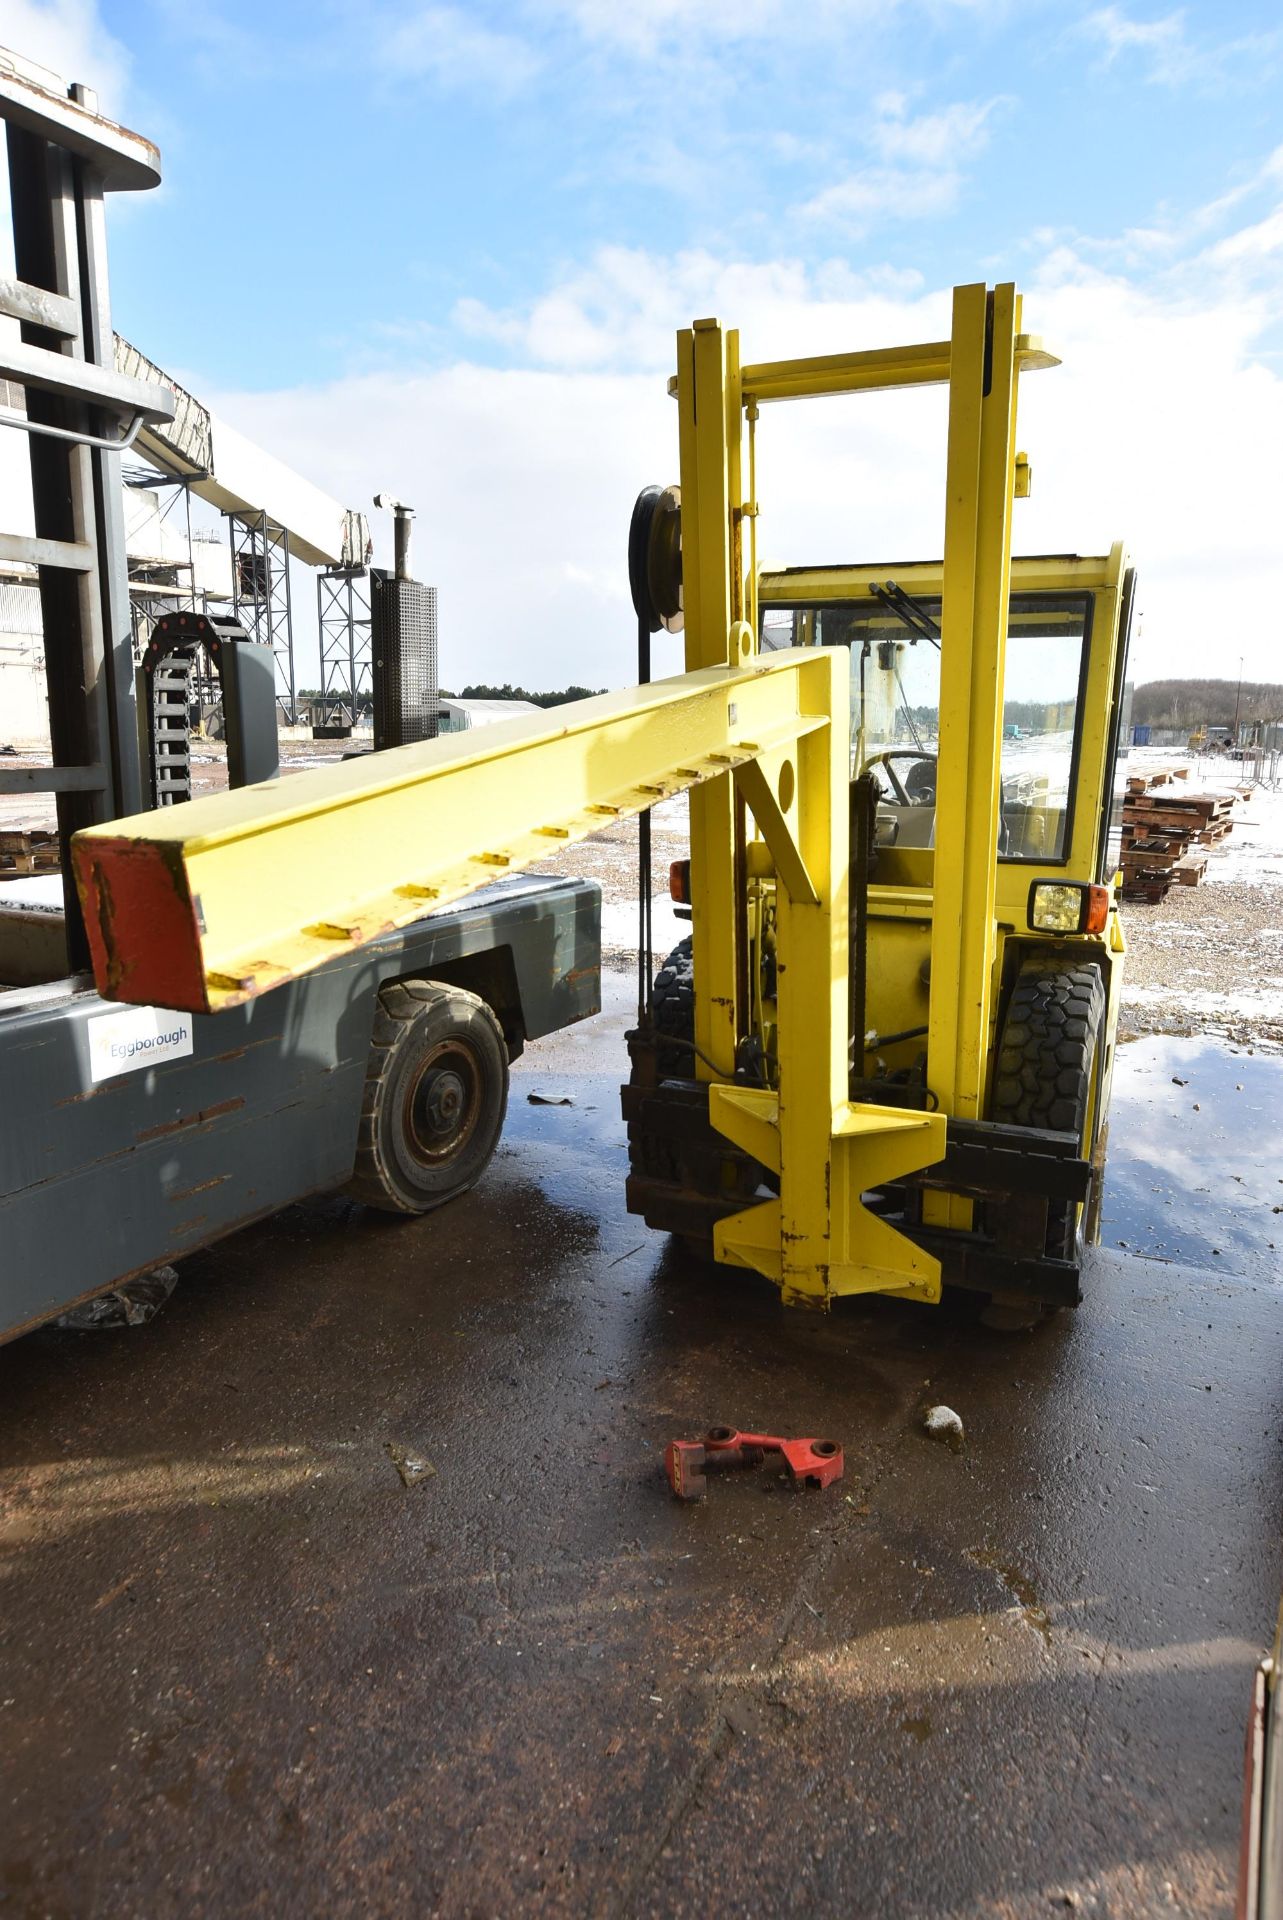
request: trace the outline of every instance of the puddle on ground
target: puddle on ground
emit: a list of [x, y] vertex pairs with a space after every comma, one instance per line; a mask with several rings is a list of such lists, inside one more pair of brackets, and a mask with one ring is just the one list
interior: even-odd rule
[[1283, 1057], [1235, 1049], [1226, 1043], [1154, 1035], [1119, 1047], [1115, 1057], [1108, 1157], [1102, 1210], [1101, 1243], [1145, 1256], [1238, 1273], [1278, 1272], [1283, 1244]]
[[1022, 1617], [1039, 1635], [1047, 1647], [1051, 1646], [1051, 1622], [1048, 1612], [1040, 1600], [1033, 1582], [1016, 1567], [1008, 1563], [988, 1549], [971, 1549], [966, 1554], [973, 1564], [995, 1573], [1012, 1596]]

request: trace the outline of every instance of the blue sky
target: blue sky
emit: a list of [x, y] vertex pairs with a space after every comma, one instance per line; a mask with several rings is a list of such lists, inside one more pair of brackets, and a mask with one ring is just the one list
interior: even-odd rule
[[[98, 84], [104, 107], [159, 142], [166, 176], [160, 192], [112, 206], [112, 276], [118, 326], [254, 436], [357, 506], [385, 484], [420, 506], [420, 571], [440, 582], [444, 621], [488, 678], [621, 680], [630, 643], [619, 546], [636, 486], [673, 475], [676, 435], [663, 387], [675, 327], [708, 310], [741, 327], [752, 355], [928, 338], [943, 330], [953, 281], [1014, 278], [1026, 289], [1026, 319], [1065, 353], [1066, 369], [1029, 384], [1036, 502], [1019, 511], [1017, 545], [1066, 549], [1131, 538], [1149, 583], [1143, 670], [1209, 671], [1206, 599], [1228, 575], [1263, 605], [1278, 607], [1283, 268], [1283, 22], [1277, 5], [1053, 5], [911, 0], [507, 0], [507, 4], [242, 4], [242, 0], [0, 0], [0, 40]], [[938, 551], [938, 418], [913, 408], [789, 426], [778, 438], [779, 559]], [[1276, 623], [1243, 639], [1258, 670], [1283, 678]]]
[[[1282, 137], [1283, 24], [1276, 4], [1175, 10], [1053, 5], [773, 5], [772, 0], [428, 5], [183, 4], [183, 0], [103, 0], [101, 21], [128, 55], [127, 106], [164, 149], [166, 187], [114, 240], [121, 323], [147, 332], [158, 358], [198, 366], [218, 384], [266, 388], [404, 360], [441, 364], [461, 352], [493, 364], [509, 359], [503, 341], [465, 323], [472, 304], [519, 310], [606, 245], [669, 255], [695, 248], [728, 258], [876, 267], [934, 284], [1027, 273], [1054, 233], [1098, 243], [1176, 222], [1249, 181]], [[210, 298], [193, 302], [190, 275], [210, 286]]]

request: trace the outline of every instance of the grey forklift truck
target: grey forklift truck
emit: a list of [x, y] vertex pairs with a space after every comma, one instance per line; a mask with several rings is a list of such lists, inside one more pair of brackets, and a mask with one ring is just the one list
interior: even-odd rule
[[[139, 675], [133, 661], [119, 461], [141, 426], [172, 417], [172, 394], [116, 371], [107, 290], [103, 196], [158, 184], [160, 159], [150, 143], [100, 117], [86, 88], [63, 94], [0, 68], [0, 115], [6, 124], [15, 274], [0, 281], [0, 377], [25, 397], [3, 420], [28, 436], [33, 533], [0, 531], [0, 563], [36, 572], [41, 606], [53, 766], [0, 769], [0, 795], [55, 794], [61, 854], [61, 898], [0, 881], [0, 1340], [8, 1339], [307, 1195], [343, 1186], [362, 1202], [405, 1215], [427, 1212], [471, 1186], [489, 1163], [505, 1117], [509, 1064], [526, 1042], [595, 1013], [600, 1005], [600, 893], [591, 882], [511, 878], [245, 1006], [203, 1018], [113, 1005], [96, 995], [66, 847], [76, 829], [181, 800], [190, 787], [183, 687], [200, 648], [221, 679], [233, 785], [277, 775], [275, 676], [272, 654], [232, 623], [173, 613], [160, 622]], [[390, 653], [419, 583], [396, 577], [385, 594]]]

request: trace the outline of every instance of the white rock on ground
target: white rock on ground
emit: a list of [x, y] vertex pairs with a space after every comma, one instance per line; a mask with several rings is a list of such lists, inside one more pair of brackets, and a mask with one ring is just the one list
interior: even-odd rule
[[957, 1412], [940, 1403], [928, 1409], [924, 1417], [924, 1430], [931, 1439], [954, 1444], [961, 1442], [964, 1437], [963, 1422]]

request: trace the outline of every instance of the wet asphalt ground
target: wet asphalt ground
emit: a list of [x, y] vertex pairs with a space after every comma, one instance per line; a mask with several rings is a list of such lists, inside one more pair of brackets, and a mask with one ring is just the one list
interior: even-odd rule
[[[617, 1092], [629, 982], [614, 981], [615, 1014], [531, 1051], [516, 1073], [506, 1139], [483, 1187], [435, 1217], [388, 1222], [334, 1198], [296, 1208], [189, 1261], [165, 1310], [144, 1329], [84, 1336], [45, 1330], [0, 1352], [0, 1915], [848, 1915], [1227, 1914], [1232, 1907], [1249, 1674], [1271, 1633], [1281, 1585], [1283, 1317], [1273, 1261], [1282, 1062], [1196, 1051], [1120, 1059], [1104, 1247], [1092, 1257], [1084, 1308], [1028, 1336], [995, 1336], [964, 1315], [868, 1300], [819, 1319], [783, 1313], [765, 1282], [700, 1266], [626, 1216]], [[659, 1472], [663, 1443], [718, 1421], [842, 1440], [846, 1478], [826, 1493], [799, 1493], [766, 1468], [721, 1476], [697, 1508], [675, 1503]], [[927, 1441], [920, 1416], [942, 1400], [966, 1423], [961, 1453]], [[529, 1105], [530, 1092], [570, 1095], [570, 1106]]]

